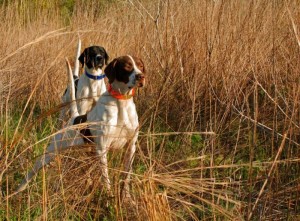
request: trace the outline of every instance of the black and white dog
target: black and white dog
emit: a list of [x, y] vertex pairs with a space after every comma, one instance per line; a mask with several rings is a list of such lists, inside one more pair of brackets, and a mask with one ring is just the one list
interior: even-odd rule
[[[106, 86], [104, 81], [105, 75], [102, 70], [103, 66], [108, 63], [109, 56], [104, 47], [98, 46], [92, 46], [85, 49], [79, 57], [78, 59], [84, 69], [84, 73], [79, 77], [77, 75], [74, 70], [73, 78], [75, 86], [75, 92], [77, 101], [78, 111], [80, 115], [86, 114], [95, 105], [99, 98], [106, 90]], [[67, 103], [71, 102], [70, 93], [70, 87], [68, 87], [65, 92], [62, 98], [63, 103]], [[65, 115], [66, 115], [65, 109], [62, 110], [61, 117], [62, 119], [66, 119]]]
[[108, 169], [107, 154], [110, 149], [116, 149], [125, 148], [126, 152], [124, 159], [124, 167], [125, 175], [123, 196], [129, 196], [129, 183], [131, 168], [136, 147], [136, 143], [138, 136], [139, 126], [138, 117], [135, 104], [133, 98], [137, 87], [143, 87], [145, 84], [145, 69], [143, 61], [139, 58], [126, 55], [115, 59], [105, 68], [105, 72], [109, 81], [109, 86], [107, 90], [99, 99], [95, 106], [86, 114], [80, 115], [75, 102], [75, 91], [72, 76], [69, 70], [70, 79], [71, 101], [71, 118], [68, 125], [56, 133], [46, 151], [45, 155], [41, 156], [36, 162], [31, 170], [18, 188], [17, 192], [24, 190], [27, 184], [38, 171], [45, 165], [49, 164], [56, 154], [71, 146], [79, 146], [88, 143], [94, 143], [101, 162], [101, 170], [105, 188], [106, 187], [109, 192], [111, 188], [110, 180], [108, 174]]

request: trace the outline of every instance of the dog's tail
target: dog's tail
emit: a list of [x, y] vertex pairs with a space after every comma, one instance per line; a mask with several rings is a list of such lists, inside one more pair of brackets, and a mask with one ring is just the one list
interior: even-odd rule
[[79, 59], [78, 59], [80, 55], [81, 45], [81, 41], [82, 40], [78, 39], [78, 44], [77, 51], [75, 59], [75, 61], [74, 74], [73, 72], [74, 76], [80, 77], [79, 76]]
[[70, 92], [71, 102], [70, 109], [71, 117], [77, 116], [79, 115], [78, 112], [76, 100], [75, 93], [75, 88], [73, 76], [71, 67], [69, 62], [67, 58], [66, 59], [66, 63], [69, 76], [69, 82]]

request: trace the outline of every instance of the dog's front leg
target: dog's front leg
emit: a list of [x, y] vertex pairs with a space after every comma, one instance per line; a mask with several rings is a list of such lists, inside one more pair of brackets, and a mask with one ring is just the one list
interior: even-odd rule
[[90, 110], [92, 106], [92, 98], [80, 98], [80, 100], [78, 102], [78, 109], [79, 115], [83, 115], [90, 111]]
[[134, 159], [134, 155], [136, 150], [136, 144], [137, 138], [138, 136], [136, 135], [129, 144], [129, 145], [124, 157], [124, 179], [124, 186], [121, 191], [121, 194], [123, 198], [128, 198], [132, 197], [130, 195], [129, 186], [130, 178], [132, 171], [132, 164]]
[[[77, 99], [77, 103], [78, 111], [79, 115], [83, 115], [87, 113], [91, 108], [92, 97], [90, 97], [90, 91], [88, 87], [84, 87], [80, 90], [78, 90], [76, 95]], [[80, 89], [83, 86], [79, 85], [78, 85]]]
[[103, 176], [104, 185], [108, 192], [112, 191], [111, 190], [111, 186], [110, 181], [108, 174], [108, 167], [107, 154], [106, 152], [108, 151], [101, 151], [97, 150], [97, 153], [100, 157], [100, 163], [102, 178]]
[[104, 185], [109, 194], [111, 194], [111, 186], [109, 177], [108, 172], [108, 165], [107, 154], [109, 145], [107, 137], [105, 140], [105, 135], [100, 135], [97, 140], [97, 148], [96, 152], [100, 159], [100, 163], [101, 173], [103, 179]]

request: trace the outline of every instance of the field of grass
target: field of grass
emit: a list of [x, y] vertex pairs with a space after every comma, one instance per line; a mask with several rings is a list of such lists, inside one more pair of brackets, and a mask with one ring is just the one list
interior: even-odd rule
[[[0, 0], [0, 7], [0, 174], [0, 220], [223, 220], [300, 220], [300, 9], [298, 0], [111, 0], [14, 0]], [[78, 38], [82, 40], [82, 48], [99, 44], [106, 48], [111, 58], [127, 54], [139, 56], [144, 60], [147, 71], [147, 86], [139, 91], [135, 98], [141, 125], [131, 183], [131, 193], [134, 203], [123, 202], [118, 198], [122, 184], [119, 179], [122, 172], [122, 151], [109, 154], [109, 173], [112, 181], [114, 197], [108, 197], [102, 187], [99, 161], [92, 148], [80, 147], [61, 153], [49, 167], [43, 169], [24, 192], [15, 195], [11, 195], [36, 158], [43, 153], [51, 136], [60, 128], [61, 122], [57, 121], [62, 95], [68, 82], [64, 59], [74, 60]]]

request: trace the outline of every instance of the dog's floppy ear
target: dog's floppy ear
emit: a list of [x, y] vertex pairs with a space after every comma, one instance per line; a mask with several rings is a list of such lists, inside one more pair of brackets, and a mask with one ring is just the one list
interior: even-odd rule
[[104, 70], [104, 71], [106, 75], [109, 80], [109, 83], [111, 83], [115, 80], [116, 76], [116, 72], [115, 68], [117, 61], [117, 59], [115, 59], [109, 63]]
[[87, 50], [86, 48], [79, 57], [78, 59], [80, 62], [83, 68], [85, 62]]
[[106, 49], [102, 47], [103, 50], [105, 54], [104, 57], [105, 61], [105, 65], [107, 65], [108, 64], [109, 56], [106, 50], [104, 50]]
[[143, 72], [141, 73], [146, 73], [146, 69], [144, 63], [142, 59], [135, 56], [132, 56], [134, 59], [138, 68], [141, 69], [139, 70]]
[[146, 69], [144, 63], [142, 59], [140, 59], [141, 64], [142, 62], [142, 67], [143, 67], [141, 71], [145, 74], [146, 73]]
[[108, 64], [109, 56], [105, 51], [105, 64], [107, 65]]

